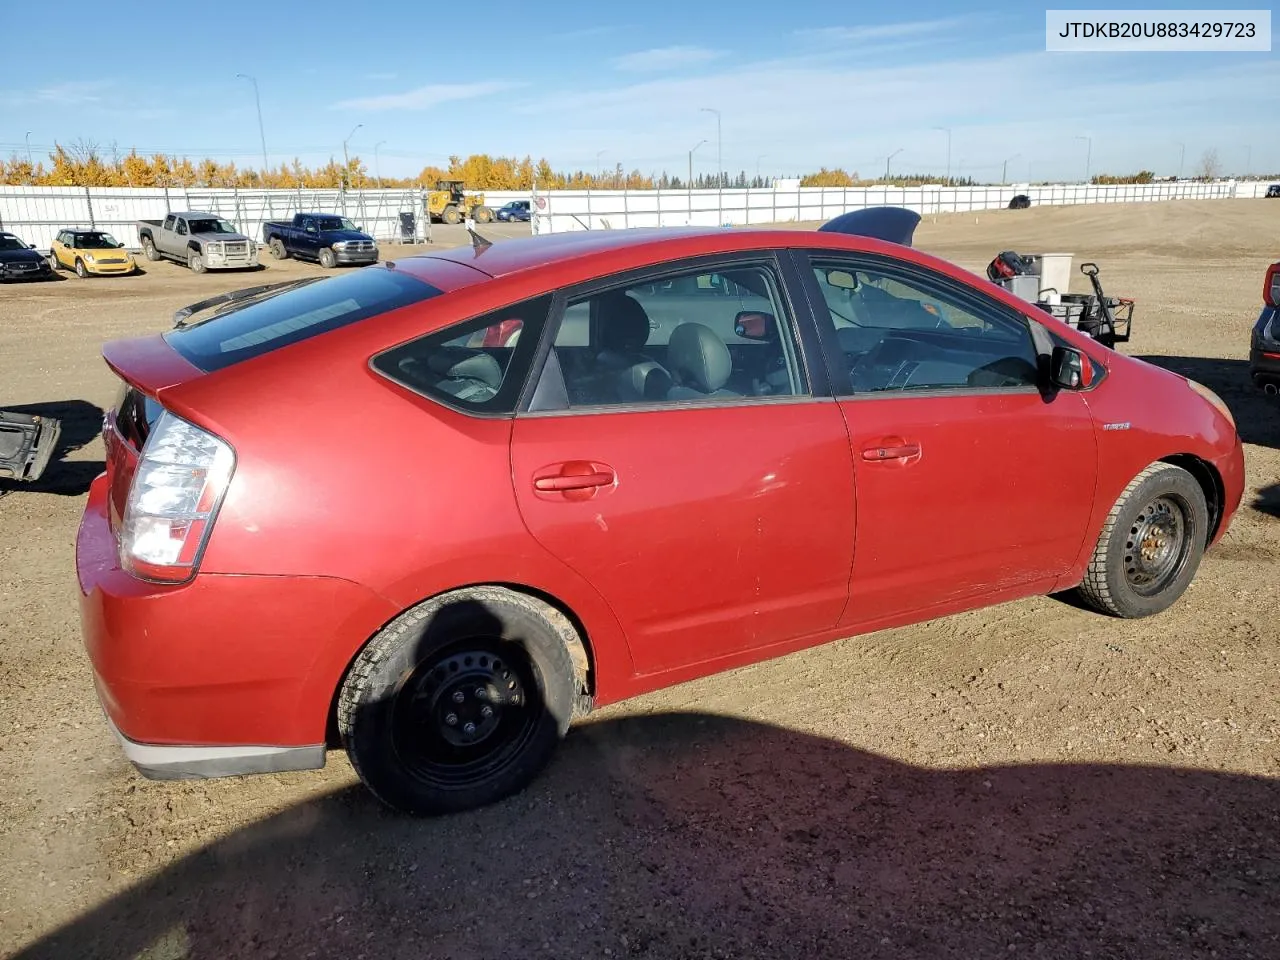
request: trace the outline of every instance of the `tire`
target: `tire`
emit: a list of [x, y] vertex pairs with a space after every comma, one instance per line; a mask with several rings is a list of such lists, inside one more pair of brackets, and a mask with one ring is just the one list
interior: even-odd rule
[[494, 218], [493, 211], [489, 207], [481, 205], [474, 208], [472, 215], [474, 220], [478, 223], [490, 223]]
[[1105, 614], [1130, 619], [1150, 616], [1168, 608], [1181, 596], [1195, 576], [1209, 536], [1209, 514], [1204, 493], [1197, 481], [1184, 469], [1167, 463], [1155, 463], [1145, 469], [1128, 485], [1109, 513], [1077, 594], [1087, 603]]
[[445, 593], [406, 611], [375, 636], [357, 657], [340, 689], [337, 710], [338, 729], [353, 767], [373, 794], [391, 808], [413, 815], [436, 815], [464, 811], [492, 803], [523, 789], [548, 762], [580, 704], [579, 691], [585, 672], [585, 653], [577, 673], [570, 650], [583, 651], [576, 629], [560, 611], [532, 597], [497, 587], [477, 587]]
[[150, 261], [155, 262], [161, 259], [159, 251], [155, 248], [153, 239], [148, 235], [144, 235], [141, 242], [145, 256]]
[[442, 221], [447, 224], [455, 225], [461, 222], [463, 218], [462, 214], [457, 207], [452, 205], [445, 208], [442, 213]]
[[337, 264], [337, 259], [335, 254], [331, 248], [323, 248], [318, 251], [318, 261], [321, 266], [326, 269], [331, 269]]
[[51, 270], [56, 273], [63, 269], [55, 251], [51, 251], [50, 262]]
[[280, 238], [276, 237], [271, 239], [269, 243], [269, 249], [273, 257], [278, 260], [284, 260], [289, 258], [289, 253], [287, 249]]
[[87, 280], [88, 272], [83, 262], [80, 258], [77, 258], [74, 265], [74, 271], [78, 278]]
[[196, 274], [204, 274], [207, 270], [203, 256], [199, 253], [194, 251], [190, 251], [188, 257], [188, 265], [191, 271]]

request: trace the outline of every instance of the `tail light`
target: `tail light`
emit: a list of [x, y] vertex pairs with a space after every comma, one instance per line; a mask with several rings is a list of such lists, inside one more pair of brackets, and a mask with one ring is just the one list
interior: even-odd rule
[[225, 441], [164, 410], [150, 429], [130, 486], [120, 530], [119, 551], [122, 568], [143, 579], [167, 582], [184, 582], [194, 574], [235, 466], [234, 451]]
[[1271, 265], [1266, 272], [1264, 283], [1264, 302], [1270, 306], [1280, 308], [1280, 262]]

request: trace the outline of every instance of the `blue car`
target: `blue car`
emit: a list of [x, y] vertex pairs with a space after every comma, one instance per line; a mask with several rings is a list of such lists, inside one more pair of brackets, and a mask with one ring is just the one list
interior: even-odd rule
[[529, 222], [531, 218], [530, 200], [516, 200], [509, 202], [496, 211], [496, 220], [504, 222]]

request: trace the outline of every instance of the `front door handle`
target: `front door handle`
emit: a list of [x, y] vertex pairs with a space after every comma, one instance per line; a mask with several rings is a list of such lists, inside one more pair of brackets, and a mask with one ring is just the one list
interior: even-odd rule
[[921, 454], [921, 445], [917, 442], [904, 440], [897, 437], [885, 438], [874, 445], [864, 448], [861, 455], [864, 460], [873, 461], [883, 461], [903, 459], [916, 457]]
[[569, 461], [544, 468], [536, 473], [533, 480], [535, 490], [548, 493], [564, 493], [577, 491], [580, 495], [598, 488], [610, 486], [616, 482], [616, 475], [612, 468], [605, 464], [586, 461]]

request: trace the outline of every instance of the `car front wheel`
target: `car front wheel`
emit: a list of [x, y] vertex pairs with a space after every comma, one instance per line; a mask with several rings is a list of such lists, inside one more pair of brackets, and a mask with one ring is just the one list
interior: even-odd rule
[[498, 587], [478, 587], [443, 594], [405, 612], [371, 640], [354, 662], [339, 692], [338, 726], [351, 763], [367, 787], [389, 807], [414, 815], [435, 815], [462, 811], [492, 803], [524, 788], [548, 762], [579, 704], [582, 670], [576, 670], [570, 649], [582, 650], [575, 628], [561, 612], [534, 598]]
[[1085, 601], [1102, 612], [1127, 619], [1153, 615], [1169, 608], [1183, 593], [1195, 576], [1209, 536], [1209, 513], [1204, 493], [1196, 479], [1180, 467], [1163, 462], [1152, 464], [1131, 481], [1109, 513], [1078, 592]]
[[336, 264], [336, 256], [333, 250], [329, 248], [321, 248], [318, 253], [318, 260], [320, 265], [326, 269], [332, 269]]

